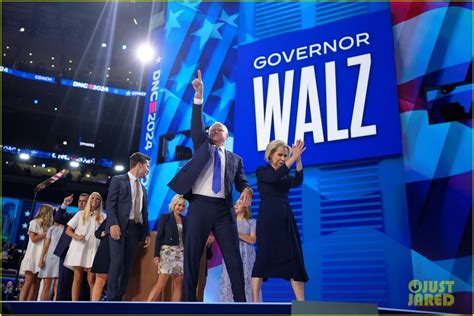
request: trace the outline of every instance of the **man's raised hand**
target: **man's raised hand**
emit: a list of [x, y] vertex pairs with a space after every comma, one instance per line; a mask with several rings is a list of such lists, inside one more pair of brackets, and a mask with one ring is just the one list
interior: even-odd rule
[[201, 72], [199, 69], [197, 72], [197, 78], [196, 78], [192, 81], [192, 85], [195, 91], [195, 98], [198, 99], [203, 99], [203, 84], [202, 79]]

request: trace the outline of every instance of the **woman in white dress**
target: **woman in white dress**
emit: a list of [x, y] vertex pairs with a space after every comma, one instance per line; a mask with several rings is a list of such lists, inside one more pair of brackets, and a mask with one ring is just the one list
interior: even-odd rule
[[38, 265], [43, 247], [44, 239], [49, 228], [53, 223], [53, 207], [45, 204], [40, 207], [37, 214], [34, 219], [30, 222], [28, 231], [29, 237], [28, 246], [21, 264], [19, 275], [25, 275], [25, 282], [21, 290], [19, 299], [20, 301], [35, 300], [39, 285], [39, 280], [37, 276], [40, 269]]
[[71, 294], [73, 302], [79, 300], [83, 271], [87, 272], [87, 279], [90, 289], [94, 289], [95, 275], [90, 271], [100, 240], [95, 237], [95, 232], [106, 217], [106, 214], [102, 212], [102, 196], [97, 192], [92, 192], [83, 211], [79, 211], [67, 224], [66, 234], [72, 238], [72, 240], [64, 262], [64, 266], [74, 271], [74, 276]]
[[41, 269], [38, 275], [38, 278], [43, 279], [43, 289], [41, 295], [41, 300], [44, 301], [49, 300], [50, 296], [50, 292], [52, 283], [54, 282], [54, 295], [53, 300], [56, 300], [59, 272], [59, 257], [53, 253], [58, 243], [63, 231], [63, 225], [56, 223], [48, 229], [46, 237], [44, 243], [42, 251], [40, 260], [38, 265]]

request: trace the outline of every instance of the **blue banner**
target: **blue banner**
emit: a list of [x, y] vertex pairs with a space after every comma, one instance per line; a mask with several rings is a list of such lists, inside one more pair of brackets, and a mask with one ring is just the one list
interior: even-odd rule
[[[164, 28], [158, 28], [152, 32], [150, 45], [156, 49], [155, 58], [149, 68], [147, 83], [147, 89], [141, 128], [140, 144], [139, 151], [151, 157], [150, 170], [149, 175], [152, 175], [157, 161], [158, 139], [155, 138], [155, 133], [158, 122], [157, 103], [160, 90], [161, 64], [163, 33]], [[148, 186], [148, 182], [151, 176], [149, 176], [144, 180], [144, 185]]]
[[14, 69], [2, 66], [0, 66], [0, 72], [1, 72], [18, 77], [26, 79], [40, 81], [53, 84], [56, 82], [55, 78], [38, 74], [21, 71]]
[[145, 92], [139, 91], [135, 91], [124, 89], [112, 87], [104, 86], [88, 83], [71, 80], [65, 79], [61, 79], [61, 84], [63, 85], [72, 87], [85, 89], [114, 94], [125, 96], [145, 96], [146, 94]]
[[305, 165], [324, 164], [352, 160], [402, 154], [400, 122], [398, 110], [397, 87], [393, 49], [391, 19], [389, 9], [377, 12], [266, 39], [239, 47], [234, 134], [235, 140], [234, 151], [245, 158], [246, 171], [251, 172], [263, 162], [265, 148], [271, 140], [280, 139], [291, 145], [298, 139], [304, 139], [307, 149], [304, 155]]

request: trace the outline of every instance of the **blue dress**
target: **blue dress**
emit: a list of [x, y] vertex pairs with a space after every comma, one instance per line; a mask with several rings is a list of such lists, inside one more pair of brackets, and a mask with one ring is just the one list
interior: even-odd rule
[[285, 164], [276, 170], [269, 164], [265, 166], [257, 168], [256, 172], [258, 189], [261, 201], [258, 214], [257, 241], [257, 250], [256, 259], [253, 270], [252, 276], [265, 279], [272, 278], [294, 279], [296, 281], [307, 282], [309, 279], [305, 269], [300, 237], [288, 198], [288, 193], [291, 187], [299, 186], [303, 181], [303, 171], [296, 172], [295, 176], [290, 176], [289, 170]]
[[[251, 283], [252, 271], [255, 260], [255, 253], [254, 246], [242, 240], [239, 240], [240, 255], [242, 259], [243, 265], [246, 302], [252, 302], [252, 292]], [[229, 277], [224, 261], [219, 288], [219, 296], [221, 302], [233, 302], [233, 296]], [[247, 220], [237, 220], [237, 224], [238, 232], [249, 235], [256, 232], [256, 223], [255, 219], [251, 219]]]

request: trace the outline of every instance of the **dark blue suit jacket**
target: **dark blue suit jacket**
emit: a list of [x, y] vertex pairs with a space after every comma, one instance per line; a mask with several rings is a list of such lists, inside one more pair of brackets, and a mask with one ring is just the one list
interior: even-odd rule
[[67, 255], [66, 254], [69, 246], [72, 238], [66, 235], [67, 223], [74, 215], [75, 214], [68, 213], [65, 208], [64, 210], [59, 206], [58, 208], [54, 210], [54, 220], [56, 223], [64, 225], [64, 227], [63, 232], [53, 253], [59, 257]]
[[[194, 150], [194, 154], [192, 158], [174, 177], [168, 184], [171, 189], [179, 194], [182, 194], [189, 201], [192, 194], [192, 187], [204, 167], [211, 157], [211, 151], [212, 145], [204, 126], [202, 115], [202, 105], [193, 104], [191, 124], [191, 133]], [[249, 185], [244, 172], [242, 158], [232, 152], [225, 150], [226, 161], [225, 166], [225, 175], [224, 179], [225, 189], [225, 196], [228, 207], [231, 208], [233, 204], [232, 193], [232, 185], [234, 182], [237, 191], [242, 192]], [[235, 220], [235, 213], [231, 212], [234, 222]]]
[[[155, 243], [155, 258], [160, 256], [161, 245], [179, 246], [179, 234], [176, 219], [173, 213], [168, 214], [161, 214], [159, 221], [158, 226]], [[183, 243], [184, 241], [184, 237], [186, 233], [187, 221], [186, 217], [182, 216], [183, 232]]]
[[[106, 211], [107, 215], [106, 226], [106, 231], [108, 234], [111, 225], [119, 225], [122, 232], [126, 230], [129, 220], [130, 213], [132, 208], [132, 195], [128, 173], [125, 174], [114, 176], [111, 180], [108, 191], [108, 194], [106, 202]], [[150, 235], [149, 230], [147, 200], [147, 192], [144, 186], [141, 184], [143, 192], [142, 213], [143, 225], [145, 229], [145, 234], [142, 239]]]

